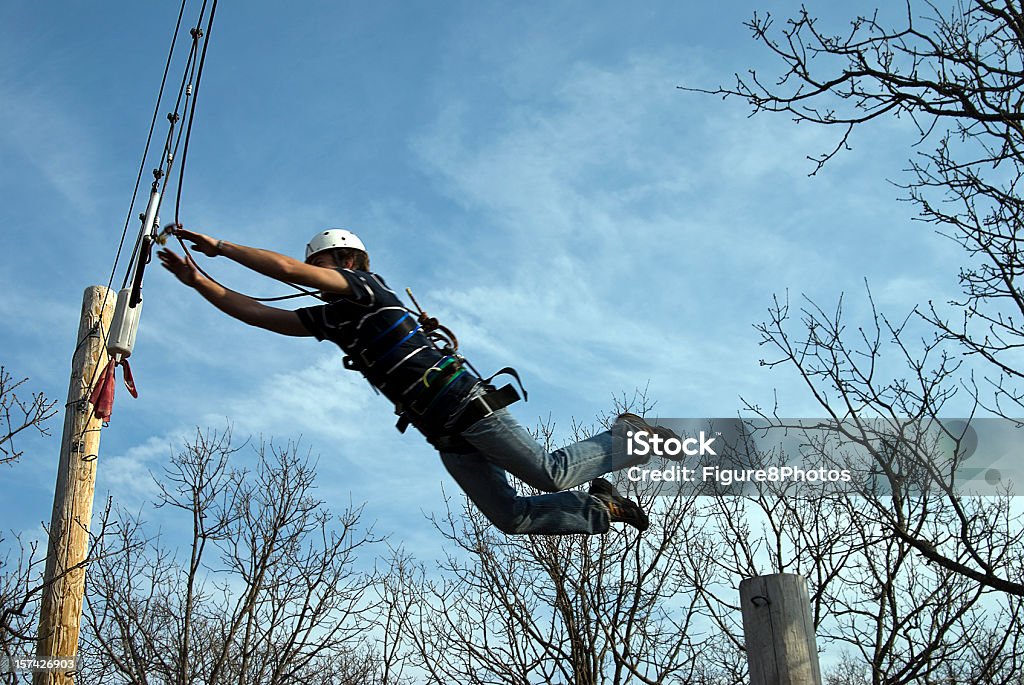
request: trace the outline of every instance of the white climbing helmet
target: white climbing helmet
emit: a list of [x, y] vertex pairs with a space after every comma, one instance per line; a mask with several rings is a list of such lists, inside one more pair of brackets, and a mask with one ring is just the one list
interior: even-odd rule
[[343, 248], [351, 248], [366, 252], [366, 248], [358, 236], [349, 230], [337, 228], [330, 228], [319, 232], [310, 240], [306, 247], [304, 260], [308, 263], [311, 258], [317, 254], [329, 250]]

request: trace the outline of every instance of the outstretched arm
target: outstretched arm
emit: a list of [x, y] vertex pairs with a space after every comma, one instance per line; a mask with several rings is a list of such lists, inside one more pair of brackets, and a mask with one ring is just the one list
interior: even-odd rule
[[225, 288], [200, 274], [193, 263], [168, 249], [163, 249], [158, 254], [162, 266], [172, 273], [183, 283], [195, 289], [206, 299], [223, 312], [245, 323], [277, 333], [292, 336], [312, 336], [311, 332], [303, 325], [296, 312], [267, 306], [244, 295]]
[[208, 236], [181, 228], [176, 232], [179, 237], [192, 242], [194, 249], [210, 257], [223, 256], [259, 273], [274, 279], [315, 289], [326, 293], [346, 294], [350, 292], [348, 281], [337, 270], [310, 265], [288, 256], [267, 250], [245, 246], [214, 239]]

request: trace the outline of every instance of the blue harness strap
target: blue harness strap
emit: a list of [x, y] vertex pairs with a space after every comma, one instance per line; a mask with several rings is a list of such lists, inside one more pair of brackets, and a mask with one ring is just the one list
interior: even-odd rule
[[[447, 450], [459, 441], [458, 435], [470, 424], [520, 399], [520, 395], [510, 383], [497, 390], [491, 384], [495, 377], [503, 374], [512, 375], [522, 392], [522, 398], [526, 399], [527, 393], [516, 370], [507, 366], [482, 381], [488, 392], [469, 401], [459, 417], [454, 428], [442, 429], [439, 425], [446, 425], [449, 417], [433, 416], [438, 408], [445, 405], [442, 400], [456, 384], [457, 380], [467, 375], [479, 374], [468, 361], [456, 354], [457, 343], [449, 332], [452, 343], [440, 349], [433, 337], [433, 330], [441, 326], [421, 312], [419, 320], [408, 309], [398, 319], [371, 337], [357, 327], [350, 354], [343, 359], [346, 368], [361, 372], [375, 388], [383, 386], [388, 376], [387, 364], [382, 363], [418, 333], [426, 334], [434, 346], [446, 355], [442, 360], [427, 370], [420, 381], [410, 387], [411, 401], [396, 403], [397, 429], [404, 433], [410, 424], [414, 425], [438, 448], [438, 440], [443, 440]], [[443, 430], [451, 434], [443, 439], [437, 435]]]

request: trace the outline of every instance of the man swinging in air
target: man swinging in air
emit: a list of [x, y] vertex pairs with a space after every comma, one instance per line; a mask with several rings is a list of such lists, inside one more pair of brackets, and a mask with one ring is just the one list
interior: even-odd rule
[[[337, 229], [322, 230], [308, 243], [304, 262], [271, 251], [234, 244], [180, 228], [175, 233], [209, 258], [223, 256], [268, 277], [320, 291], [327, 303], [293, 311], [271, 307], [219, 285], [200, 273], [193, 262], [166, 248], [158, 253], [163, 266], [223, 312], [243, 322], [284, 335], [314, 337], [336, 343], [346, 354], [346, 366], [360, 371], [372, 385], [394, 403], [403, 423], [411, 423], [439, 450], [445, 468], [488, 519], [505, 533], [563, 534], [572, 533], [598, 534], [608, 531], [611, 522], [624, 522], [644, 532], [650, 521], [638, 504], [624, 497], [600, 475], [647, 461], [614, 449], [610, 430], [548, 454], [504, 407], [519, 398], [510, 385], [498, 392], [469, 370], [459, 357], [446, 354], [427, 338], [417, 320], [380, 276], [369, 271], [369, 257], [361, 240], [349, 230]], [[508, 473], [550, 495], [519, 496], [507, 479]], [[622, 414], [616, 422], [639, 431], [661, 432], [633, 414]], [[589, 494], [569, 488], [591, 481]]]

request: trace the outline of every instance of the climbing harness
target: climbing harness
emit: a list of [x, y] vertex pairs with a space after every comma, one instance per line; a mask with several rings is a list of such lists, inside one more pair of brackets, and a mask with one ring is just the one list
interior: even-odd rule
[[[343, 358], [345, 368], [361, 372], [375, 388], [384, 387], [390, 370], [385, 362], [390, 361], [391, 355], [418, 333], [423, 333], [434, 348], [444, 355], [438, 362], [425, 371], [418, 383], [422, 386], [411, 402], [396, 402], [395, 412], [398, 417], [396, 428], [404, 434], [410, 424], [420, 427], [459, 378], [470, 373], [479, 379], [485, 390], [483, 394], [469, 400], [453, 426], [447, 431], [455, 437], [475, 422], [519, 400], [521, 395], [511, 383], [496, 389], [492, 382], [499, 375], [511, 375], [522, 392], [522, 399], [527, 400], [528, 396], [517, 371], [511, 367], [505, 367], [485, 379], [458, 350], [458, 340], [451, 330], [426, 313], [408, 288], [406, 292], [419, 315], [407, 309], [385, 329], [367, 339], [358, 327], [355, 338], [350, 345], [354, 353]], [[424, 433], [429, 440], [433, 441], [432, 436]]]

